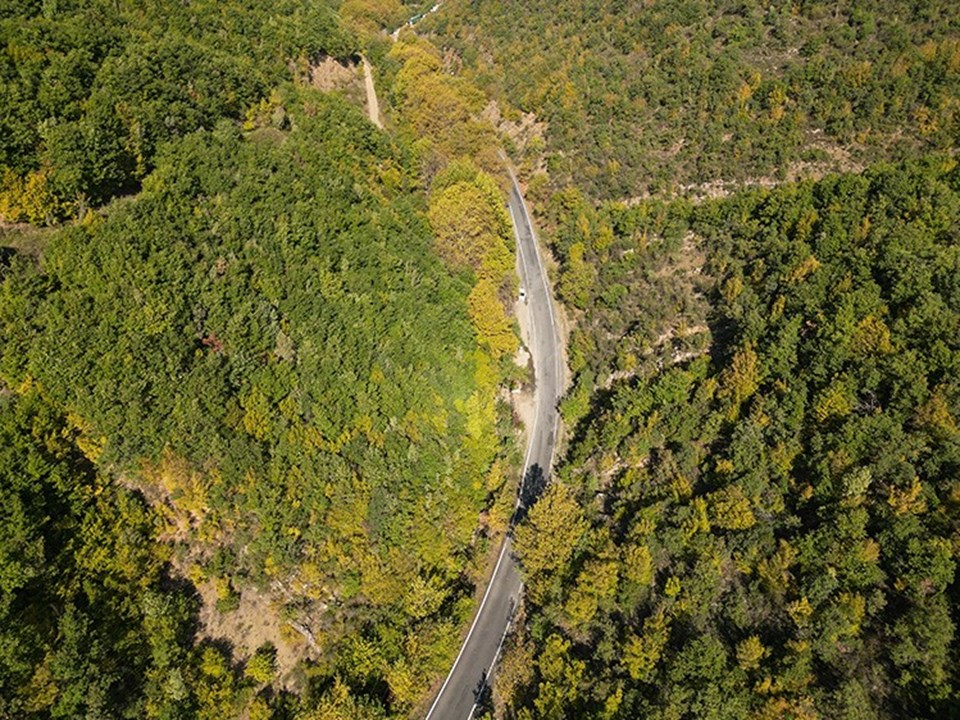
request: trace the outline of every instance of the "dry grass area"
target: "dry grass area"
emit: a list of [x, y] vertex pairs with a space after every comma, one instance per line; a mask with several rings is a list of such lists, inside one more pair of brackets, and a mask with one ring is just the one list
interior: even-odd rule
[[[210, 578], [201, 568], [211, 551], [230, 542], [229, 534], [225, 535], [218, 520], [210, 511], [207, 496], [216, 475], [193, 467], [184, 459], [168, 453], [158, 463], [144, 463], [136, 479], [120, 478], [124, 485], [141, 493], [164, 520], [157, 539], [172, 546], [188, 545], [188, 553], [172, 559], [172, 571], [193, 584], [200, 599], [198, 639], [206, 639], [229, 646], [234, 661], [242, 663], [266, 643], [276, 647], [277, 677], [280, 685], [291, 691], [300, 691], [301, 676], [294, 671], [302, 660], [320, 655], [320, 647], [311, 629], [316, 624], [300, 610], [294, 619], [284, 613], [284, 606], [291, 596], [278, 581], [263, 590], [244, 582], [234, 587], [232, 578]], [[232, 596], [232, 610], [222, 610], [224, 596]]]
[[214, 581], [208, 581], [199, 585], [198, 589], [202, 602], [199, 614], [200, 628], [199, 637], [217, 641], [224, 641], [230, 645], [235, 660], [242, 661], [253, 655], [258, 648], [268, 643], [276, 647], [277, 675], [280, 685], [289, 690], [298, 690], [299, 679], [293, 671], [301, 661], [311, 656], [313, 651], [308, 640], [289, 623], [281, 619], [281, 603], [274, 594], [251, 587], [244, 588], [240, 596], [239, 607], [225, 614], [217, 609], [217, 589]]
[[[497, 130], [500, 135], [509, 139], [516, 147], [518, 151], [518, 156], [526, 154], [528, 147], [539, 148], [546, 148], [546, 137], [548, 126], [546, 122], [538, 120], [536, 115], [531, 112], [524, 113], [515, 111], [511, 113], [504, 113], [497, 101], [491, 100], [481, 113], [481, 117], [491, 123]], [[545, 164], [545, 159], [541, 158], [536, 169], [542, 169]]]
[[362, 107], [365, 103], [365, 93], [362, 69], [355, 61], [342, 61], [326, 56], [317, 62], [310, 65], [308, 72], [308, 81], [310, 86], [325, 92], [341, 92], [350, 101]]
[[0, 248], [10, 248], [18, 252], [36, 257], [40, 256], [55, 228], [40, 228], [24, 223], [10, 223], [0, 219]]

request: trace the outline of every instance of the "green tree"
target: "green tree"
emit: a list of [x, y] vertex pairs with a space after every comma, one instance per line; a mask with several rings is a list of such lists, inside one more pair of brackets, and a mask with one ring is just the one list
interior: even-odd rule
[[566, 485], [553, 482], [531, 509], [526, 519], [515, 531], [515, 548], [522, 567], [529, 597], [534, 603], [544, 602], [549, 591], [568, 569], [568, 564], [585, 534], [588, 526], [572, 492]]

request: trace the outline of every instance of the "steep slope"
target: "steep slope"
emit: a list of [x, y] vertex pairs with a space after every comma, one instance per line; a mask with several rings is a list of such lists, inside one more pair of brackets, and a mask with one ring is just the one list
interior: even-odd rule
[[7, 3], [0, 13], [0, 219], [45, 224], [80, 215], [114, 197], [136, 191], [145, 175], [152, 170], [156, 153], [165, 143], [200, 129], [211, 129], [222, 119], [238, 120], [278, 83], [296, 73], [306, 75], [309, 63], [322, 53], [344, 58], [356, 50], [357, 41], [341, 28], [331, 3], [321, 0], [303, 2], [250, 0], [225, 3], [200, 0], [186, 4], [162, 0], [145, 5], [101, 0], [78, 2], [68, 0], [51, 5], [34, 2]]
[[[956, 697], [955, 562], [960, 515], [956, 477], [960, 462], [960, 295], [958, 291], [960, 175], [941, 159], [763, 192], [745, 192], [694, 208], [680, 205], [668, 227], [649, 208], [619, 209], [621, 223], [607, 250], [613, 257], [647, 252], [637, 238], [676, 257], [686, 251], [677, 240], [686, 237], [704, 253], [710, 277], [709, 333], [699, 352], [642, 358], [595, 393], [584, 415], [568, 415], [576, 429], [559, 482], [534, 509], [516, 545], [527, 583], [528, 618], [503, 665], [507, 717], [658, 718], [689, 714], [704, 718], [783, 717], [937, 717], [949, 712]], [[586, 291], [598, 304], [622, 275], [631, 255], [597, 266], [598, 276]], [[609, 328], [596, 325], [585, 332], [598, 350]], [[632, 313], [619, 319], [622, 328], [646, 318]]]
[[704, 193], [722, 191], [727, 183], [776, 181], [862, 167], [871, 162], [953, 144], [956, 133], [960, 92], [960, 15], [952, 2], [805, 2], [773, 6], [755, 0], [655, 2], [632, 0], [621, 2], [451, 0], [436, 14], [422, 20], [420, 32], [435, 31], [438, 43], [453, 48], [463, 60], [464, 73], [502, 101], [549, 124], [544, 164], [557, 187], [573, 183], [596, 198], [611, 199], [642, 196], [648, 192]]
[[8, 387], [33, 383], [69, 414], [87, 456], [161, 507], [166, 523], [161, 535], [176, 544], [178, 567], [196, 582], [217, 582], [222, 612], [230, 612], [245, 586], [270, 587], [292, 643], [313, 643], [303, 654], [334, 659], [332, 668], [360, 687], [377, 681], [389, 684], [380, 699], [399, 709], [414, 701], [455, 637], [463, 570], [489, 490], [488, 475], [498, 450], [491, 361], [477, 346], [467, 312], [469, 275], [452, 276], [436, 256], [406, 155], [363, 119], [360, 110], [318, 93], [288, 90], [277, 95], [261, 127], [245, 135], [231, 123], [190, 135], [163, 151], [141, 194], [52, 237], [39, 266], [18, 257], [4, 275], [2, 367]]

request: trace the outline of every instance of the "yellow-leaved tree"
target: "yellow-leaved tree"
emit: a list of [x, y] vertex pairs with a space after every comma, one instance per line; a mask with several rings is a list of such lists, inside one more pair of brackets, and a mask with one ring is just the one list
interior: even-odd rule
[[554, 483], [548, 487], [541, 498], [530, 511], [525, 522], [517, 527], [515, 533], [515, 548], [521, 564], [529, 598], [536, 603], [541, 603], [560, 573], [567, 568], [568, 563], [588, 528], [588, 524], [571, 490], [561, 483]]
[[461, 181], [441, 190], [431, 197], [428, 215], [435, 237], [437, 251], [447, 263], [456, 268], [469, 267], [475, 271], [479, 270], [485, 257], [500, 240], [496, 233], [498, 218], [482, 189], [472, 182]]
[[752, 345], [748, 344], [734, 355], [729, 365], [721, 375], [721, 397], [726, 397], [730, 399], [731, 404], [728, 414], [731, 420], [738, 417], [741, 404], [755, 393], [759, 387], [760, 374], [759, 359]]
[[651, 679], [669, 639], [670, 627], [670, 618], [661, 606], [650, 616], [645, 620], [642, 633], [631, 637], [626, 644], [623, 660], [624, 667], [633, 679], [646, 682]]
[[490, 280], [484, 278], [479, 280], [468, 297], [468, 308], [470, 317], [477, 332], [479, 341], [487, 348], [494, 359], [516, 352], [519, 343], [497, 293], [497, 289]]
[[405, 18], [406, 12], [400, 0], [345, 0], [340, 7], [339, 14], [343, 25], [358, 34], [372, 36], [377, 34], [383, 26], [391, 28], [398, 26]]
[[46, 168], [34, 171], [21, 178], [8, 168], [4, 168], [0, 183], [0, 218], [12, 222], [28, 222], [35, 225], [48, 224], [59, 218], [64, 212], [63, 204], [54, 193], [50, 181], [50, 171]]
[[609, 552], [606, 557], [596, 558], [585, 563], [564, 607], [564, 620], [572, 632], [584, 633], [599, 609], [608, 609], [615, 600], [619, 577], [619, 570], [615, 557]]
[[390, 59], [401, 63], [393, 88], [403, 120], [401, 130], [408, 133], [415, 147], [427, 166], [435, 169], [460, 156], [469, 155], [480, 161], [485, 168], [492, 169], [500, 166], [495, 149], [499, 145], [493, 124], [481, 114], [488, 101], [484, 92], [474, 83], [465, 77], [447, 73], [440, 52], [426, 41], [405, 38], [395, 43], [389, 54]]

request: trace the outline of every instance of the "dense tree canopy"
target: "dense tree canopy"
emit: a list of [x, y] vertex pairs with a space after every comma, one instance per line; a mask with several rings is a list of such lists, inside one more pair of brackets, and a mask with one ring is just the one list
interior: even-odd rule
[[[364, 120], [360, 111], [324, 94], [288, 88], [275, 95], [279, 110], [247, 133], [228, 121], [162, 146], [140, 194], [53, 235], [38, 265], [30, 258], [16, 256], [2, 279], [3, 375], [8, 387], [34, 384], [67, 414], [78, 447], [102, 470], [141, 490], [163, 515], [162, 534], [175, 539], [176, 561], [197, 582], [216, 580], [224, 612], [235, 606], [236, 593], [252, 583], [284, 588], [285, 616], [337, 658], [331, 668], [344, 682], [401, 711], [416, 702], [453, 647], [465, 586], [460, 575], [474, 547], [478, 515], [506, 480], [495, 460], [502, 451], [495, 395], [498, 376], [494, 360], [514, 338], [509, 324], [479, 346], [469, 316], [473, 270], [452, 274], [436, 256], [412, 158]], [[256, 655], [246, 672], [247, 682], [264, 682], [270, 666]]]
[[[20, 246], [32, 255], [4, 255], [0, 269], [0, 394], [34, 393], [63, 429], [64, 445], [104, 495], [138, 509], [144, 520], [106, 514], [90, 540], [107, 551], [136, 529], [136, 548], [147, 555], [127, 561], [144, 586], [114, 588], [117, 602], [130, 605], [100, 640], [43, 627], [43, 641], [1, 675], [5, 709], [14, 714], [133, 717], [392, 717], [410, 712], [453, 655], [490, 542], [505, 528], [514, 484], [511, 416], [497, 395], [517, 341], [505, 309], [514, 287], [511, 228], [493, 175], [495, 146], [492, 127], [476, 118], [484, 95], [468, 82], [450, 78], [435, 63], [417, 71], [418, 57], [435, 57], [429, 44], [400, 44], [387, 58], [380, 29], [396, 27], [424, 3], [230, 2], [16, 4], [0, 11], [0, 222], [69, 223]], [[305, 89], [323, 56], [349, 61], [361, 44], [384, 66], [380, 90], [397, 99], [396, 137], [377, 131], [342, 99]], [[246, 648], [245, 630], [227, 638], [240, 644], [212, 646], [194, 633], [216, 636], [209, 623], [237, 612], [257, 593], [270, 600], [263, 619], [281, 627], [281, 652], [310, 660], [294, 668], [275, 647]], [[47, 521], [41, 509], [12, 525], [0, 571], [13, 579], [40, 560]], [[29, 587], [11, 584], [20, 618], [31, 616], [72, 580], [52, 571]], [[92, 672], [109, 655], [103, 675], [88, 687], [49, 665], [63, 651]], [[157, 603], [173, 612], [160, 631], [140, 609], [142, 590], [167, 594]], [[458, 212], [475, 219], [467, 236], [457, 237]], [[76, 562], [79, 543], [63, 547], [63, 563]], [[109, 615], [83, 607], [95, 629]], [[155, 631], [165, 633], [164, 649], [153, 648]]]
[[[494, 546], [508, 527], [519, 460], [502, 384], [517, 377], [512, 228], [498, 177], [500, 142], [516, 157], [556, 263], [555, 290], [568, 311], [570, 389], [560, 406], [567, 428], [559, 472], [513, 534], [527, 589], [497, 676], [494, 711], [502, 718], [924, 718], [958, 713], [956, 559], [960, 544], [960, 173], [954, 160], [960, 102], [960, 16], [949, 2], [801, 2], [781, 7], [746, 1], [510, 3], [452, 0], [391, 40], [389, 33], [433, 4], [392, 0], [13, 1], [0, 6], [0, 239], [30, 237], [0, 260], [0, 716], [49, 718], [98, 717], [383, 720], [417, 715], [431, 686], [449, 667]], [[361, 50], [374, 66], [388, 130], [376, 130], [344, 96], [308, 89], [322, 58], [349, 61]], [[247, 603], [282, 630], [282, 643], [246, 643], [252, 624], [228, 638], [211, 630]]]
[[[612, 225], [613, 235], [601, 245], [609, 263], [590, 253], [599, 277], [585, 288], [592, 361], [579, 364], [578, 388], [589, 399], [586, 407], [564, 407], [576, 430], [557, 484], [517, 532], [517, 549], [527, 577], [531, 639], [515, 641], [522, 656], [535, 644], [536, 672], [514, 687], [509, 716], [545, 718], [941, 717], [957, 710], [955, 629], [960, 453], [960, 240], [960, 177], [952, 160], [937, 159], [766, 191], [745, 192], [712, 203], [603, 208], [596, 220]], [[628, 278], [627, 268], [648, 265], [669, 272], [693, 244], [704, 253], [712, 310], [692, 302], [679, 312], [689, 324], [707, 319], [710, 342], [692, 350], [667, 343], [666, 352], [631, 342], [632, 312], [618, 318], [602, 309], [612, 284]], [[625, 367], [616, 347], [602, 339], [613, 331], [640, 357]], [[642, 279], [623, 290], [648, 291]], [[667, 307], [662, 320], [669, 325], [675, 309]]]
[[222, 3], [205, 0], [186, 4], [164, 1], [146, 4], [98, 0], [94, 2], [74, 2], [7, 4], [0, 22], [0, 218], [41, 224], [82, 214], [86, 208], [135, 189], [152, 166], [159, 145], [200, 129], [211, 129], [222, 118], [239, 118], [280, 80], [291, 79], [291, 68], [324, 53], [345, 58], [355, 51], [356, 42], [341, 29], [330, 2], [252, 1]]
[[[0, 494], [3, 517], [0, 526], [0, 588], [0, 713], [7, 717], [160, 716], [146, 711], [147, 703], [161, 703], [170, 712], [195, 706], [196, 698], [184, 683], [190, 676], [191, 600], [165, 583], [163, 563], [170, 551], [152, 540], [159, 518], [136, 496], [103, 480], [73, 442], [75, 434], [34, 389], [25, 389], [19, 397], [0, 396]], [[180, 684], [184, 691], [164, 699], [162, 686]]]
[[[558, 188], [571, 182], [598, 198], [637, 197], [649, 192], [706, 192], [708, 183], [772, 180], [858, 166], [883, 158], [908, 156], [924, 149], [952, 146], [957, 135], [960, 92], [960, 16], [951, 0], [908, 1], [904, 0], [770, 3], [753, 0], [633, 0], [617, 2], [537, 0], [519, 3], [496, 0], [450, 0], [423, 24], [438, 35], [437, 43], [457, 50], [465, 67], [464, 75], [499, 99], [548, 123], [545, 166]], [[542, 146], [534, 143], [528, 148], [538, 160]]]

